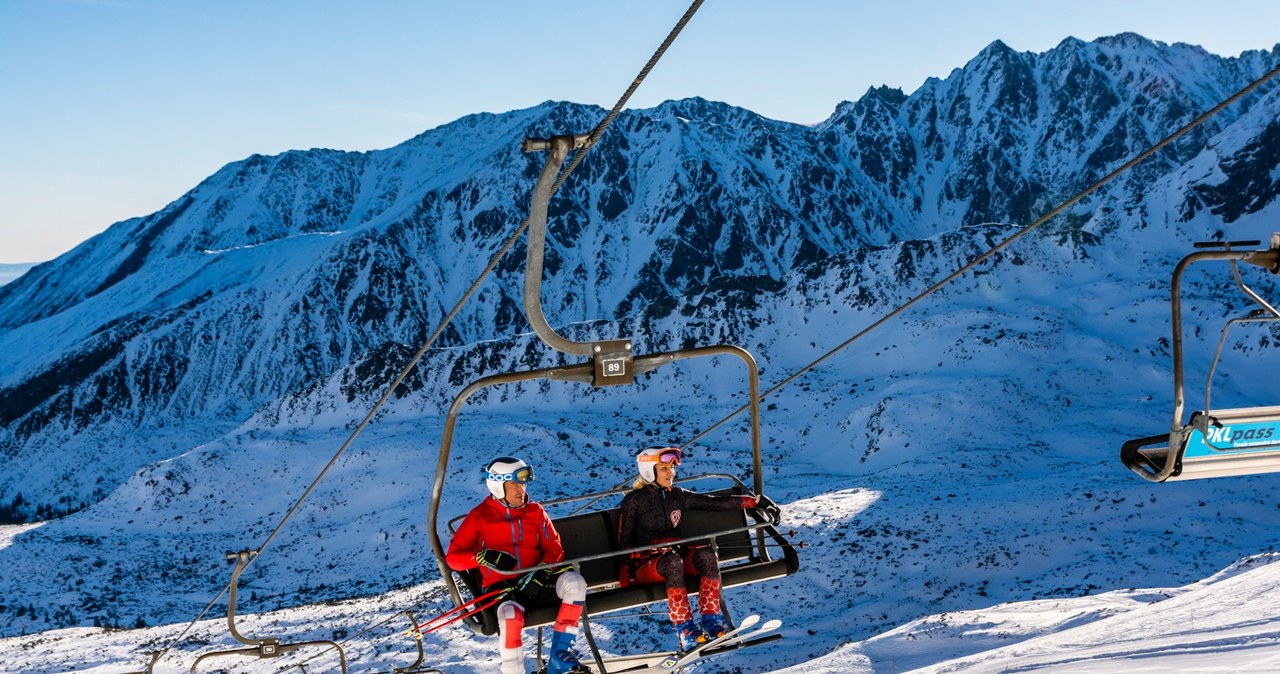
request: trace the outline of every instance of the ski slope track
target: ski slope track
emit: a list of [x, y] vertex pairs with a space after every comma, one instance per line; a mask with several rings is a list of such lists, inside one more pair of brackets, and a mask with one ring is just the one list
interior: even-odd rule
[[[1272, 601], [1280, 575], [1280, 476], [1260, 476], [1152, 485], [1127, 472], [1117, 458], [1122, 441], [1167, 430], [1171, 422], [1169, 275], [1193, 241], [1267, 239], [1280, 225], [1280, 86], [1273, 82], [764, 401], [765, 486], [803, 547], [799, 574], [725, 593], [733, 614], [782, 619], [781, 640], [703, 662], [702, 673], [1280, 671], [1280, 619]], [[57, 259], [31, 267], [0, 289], [0, 672], [113, 672], [144, 670], [148, 652], [168, 646], [229, 581], [225, 552], [254, 548], [269, 534], [525, 215], [542, 157], [519, 152], [522, 137], [589, 131], [605, 111], [592, 106], [552, 101], [527, 110], [467, 116], [380, 152], [299, 151], [232, 162], [158, 212], [120, 222]], [[1280, 47], [1228, 57], [1124, 34], [1025, 54], [996, 42], [946, 76], [910, 92], [873, 88], [812, 127], [783, 123], [714, 101], [688, 98], [622, 114], [552, 201], [543, 298], [548, 320], [571, 339], [630, 337], [641, 354], [719, 341], [740, 344], [757, 355], [766, 388], [832, 348], [1275, 66]], [[353, 672], [388, 671], [415, 659], [405, 608], [425, 619], [448, 608], [424, 528], [445, 410], [459, 389], [478, 376], [563, 362], [530, 333], [521, 306], [522, 240], [241, 581], [237, 625], [246, 636], [343, 641]], [[455, 436], [442, 520], [462, 514], [486, 493], [476, 468], [497, 453], [522, 455], [537, 466], [536, 500], [600, 490], [629, 479], [637, 448], [688, 439], [745, 402], [738, 366], [691, 362], [646, 375], [624, 391], [538, 383], [488, 391], [469, 402]], [[1223, 267], [1198, 264], [1183, 281], [1189, 408], [1197, 409], [1223, 321], [1250, 309]], [[1232, 330], [1213, 381], [1213, 403], [1231, 407], [1280, 404], [1278, 328], [1255, 325]], [[496, 642], [448, 628], [425, 639], [426, 663], [460, 674], [493, 671]], [[672, 648], [675, 637], [661, 615], [594, 622], [601, 649], [614, 656]], [[239, 647], [227, 631], [225, 597], [156, 664], [155, 672], [186, 672], [201, 653]], [[733, 422], [691, 447], [682, 472], [746, 472], [749, 450], [743, 423]], [[270, 662], [226, 657], [209, 666], [231, 672], [336, 671], [333, 655], [304, 650]], [[1277, 277], [1246, 267], [1246, 280], [1265, 297], [1280, 298]]]

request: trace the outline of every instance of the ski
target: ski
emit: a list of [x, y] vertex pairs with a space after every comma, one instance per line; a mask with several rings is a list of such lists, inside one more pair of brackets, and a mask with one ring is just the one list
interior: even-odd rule
[[764, 634], [778, 629], [783, 622], [778, 619], [773, 619], [761, 625], [755, 630], [739, 633], [731, 639], [724, 640], [711, 644], [711, 648], [700, 650], [702, 657], [709, 657], [732, 650], [742, 643], [750, 641]]
[[759, 615], [752, 615], [745, 618], [739, 626], [718, 638], [701, 645], [685, 653], [675, 662], [669, 671], [678, 671], [690, 665], [699, 660], [733, 650], [732, 646], [751, 638], [761, 633], [771, 631], [778, 628], [781, 624], [780, 620], [770, 620], [756, 629], [752, 629], [760, 620]]
[[[660, 674], [666, 672], [676, 672], [700, 660], [729, 652], [740, 645], [761, 635], [778, 629], [782, 625], [782, 620], [774, 619], [758, 625], [761, 616], [753, 614], [745, 618], [736, 628], [713, 640], [698, 645], [683, 653], [676, 652], [664, 655], [642, 656], [627, 656], [605, 660], [606, 669], [604, 674]], [[646, 665], [639, 661], [657, 657], [657, 662]], [[615, 670], [611, 665], [628, 662], [631, 663]], [[593, 673], [596, 668], [588, 663], [584, 663]]]
[[756, 625], [760, 619], [760, 615], [752, 614], [743, 619], [738, 626], [717, 638], [698, 645], [682, 654], [677, 653], [667, 657], [658, 663], [644, 670], [637, 670], [636, 674], [645, 673], [671, 672], [676, 671], [701, 658], [703, 653], [709, 649], [713, 649], [735, 640], [735, 638]]

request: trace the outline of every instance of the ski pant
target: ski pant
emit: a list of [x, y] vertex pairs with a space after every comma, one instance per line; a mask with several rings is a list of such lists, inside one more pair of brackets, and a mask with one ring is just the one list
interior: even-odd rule
[[686, 577], [690, 575], [699, 576], [699, 608], [702, 615], [720, 613], [720, 579], [719, 560], [714, 550], [707, 546], [697, 546], [685, 552], [683, 556], [672, 550], [653, 556], [637, 569], [635, 577], [639, 583], [665, 583], [668, 600], [669, 615], [673, 623], [679, 624], [692, 620], [692, 610], [686, 588]]
[[560, 574], [554, 586], [546, 586], [526, 607], [514, 600], [506, 600], [497, 607], [499, 630], [499, 651], [501, 663], [500, 674], [526, 674], [521, 636], [525, 621], [525, 610], [553, 605], [558, 601], [560, 606], [553, 628], [554, 632], [566, 633], [572, 637], [577, 635], [586, 594], [586, 582], [578, 572], [570, 570]]

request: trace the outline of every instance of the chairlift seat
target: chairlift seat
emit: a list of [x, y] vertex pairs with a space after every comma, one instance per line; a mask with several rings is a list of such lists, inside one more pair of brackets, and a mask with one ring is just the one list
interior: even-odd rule
[[1208, 438], [1196, 424], [1204, 412], [1197, 412], [1191, 416], [1192, 421], [1174, 436], [1182, 439], [1171, 452], [1169, 433], [1131, 440], [1122, 445], [1121, 457], [1124, 464], [1134, 472], [1148, 480], [1158, 482], [1256, 474], [1280, 471], [1280, 406], [1215, 410], [1209, 413], [1210, 424]]
[[[706, 535], [708, 544], [713, 538], [719, 551], [722, 589], [787, 576], [798, 570], [799, 560], [794, 548], [771, 526], [760, 527], [774, 547], [782, 546], [783, 555], [777, 559], [760, 555], [759, 547], [754, 545], [749, 531], [734, 531], [748, 526], [747, 512], [742, 510], [722, 511], [687, 510], [680, 526], [686, 537]], [[588, 586], [584, 609], [590, 617], [667, 600], [664, 584], [640, 584], [620, 587], [619, 573], [627, 555], [618, 554], [579, 562], [579, 568]], [[565, 563], [622, 550], [617, 541], [620, 507], [552, 520], [565, 550]], [[529, 610], [525, 616], [525, 628], [547, 625], [555, 621], [558, 606]], [[477, 614], [483, 635], [497, 634], [498, 629], [495, 606]], [[478, 570], [458, 574], [474, 597], [482, 592]], [[686, 578], [686, 587], [691, 595], [696, 595], [699, 588], [699, 577]], [[732, 489], [713, 493], [735, 493]]]

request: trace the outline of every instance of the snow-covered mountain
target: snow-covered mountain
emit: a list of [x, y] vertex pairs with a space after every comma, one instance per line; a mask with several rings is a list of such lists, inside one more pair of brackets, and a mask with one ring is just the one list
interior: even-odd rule
[[[50, 629], [169, 624], [193, 619], [227, 581], [223, 552], [260, 544], [523, 216], [542, 157], [518, 152], [521, 137], [590, 130], [602, 109], [552, 102], [527, 110], [469, 116], [378, 153], [295, 152], [232, 163], [158, 213], [124, 222], [0, 289], [0, 509], [13, 525], [0, 552], [0, 637]], [[728, 597], [788, 618], [784, 645], [729, 661], [742, 672], [793, 666], [925, 616], [982, 609], [1004, 602], [1068, 598], [1195, 582], [1247, 556], [1277, 549], [1271, 476], [1153, 487], [1126, 473], [1115, 459], [1120, 441], [1169, 427], [1168, 276], [1194, 240], [1263, 238], [1280, 228], [1280, 88], [1271, 83], [1029, 237], [766, 401], [767, 487], [807, 545], [801, 573], [773, 586], [745, 588]], [[553, 201], [544, 297], [550, 321], [572, 335], [630, 336], [642, 352], [725, 340], [755, 351], [769, 385], [831, 348], [1274, 66], [1280, 48], [1227, 58], [1126, 34], [1087, 43], [1070, 38], [1046, 54], [1016, 53], [997, 41], [953, 73], [911, 93], [875, 88], [810, 128], [696, 98], [623, 113]], [[523, 249], [517, 245], [382, 414], [246, 576], [242, 613], [398, 591], [379, 605], [410, 602], [437, 578], [422, 528], [444, 408], [461, 385], [483, 374], [561, 361], [528, 334], [520, 304]], [[526, 453], [540, 467], [539, 498], [592, 490], [626, 479], [636, 447], [690, 437], [741, 403], [735, 380], [716, 368], [697, 365], [620, 392], [531, 387], [489, 397], [458, 433], [445, 516], [462, 513], [482, 492], [471, 471], [497, 448]], [[1274, 405], [1280, 380], [1250, 375], [1276, 363], [1274, 329], [1234, 332], [1214, 387], [1214, 401]], [[1187, 277], [1190, 381], [1201, 382], [1223, 317], [1246, 307], [1221, 269]], [[731, 424], [695, 449], [688, 469], [741, 471], [743, 440]], [[490, 645], [456, 634], [431, 647], [459, 671], [481, 671]], [[652, 630], [616, 630], [605, 646], [621, 651], [644, 646]], [[1249, 281], [1274, 296], [1274, 279], [1248, 269]]]

